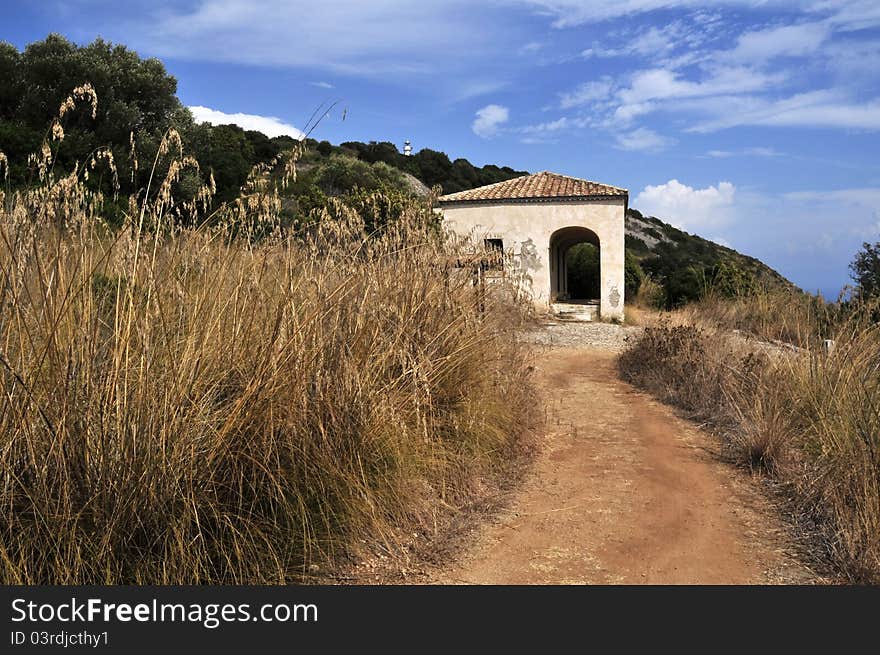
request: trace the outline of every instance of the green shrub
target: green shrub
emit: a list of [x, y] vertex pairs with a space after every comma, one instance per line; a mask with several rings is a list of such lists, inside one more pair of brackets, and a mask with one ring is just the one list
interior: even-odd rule
[[625, 293], [625, 298], [629, 300], [634, 300], [637, 296], [640, 288], [646, 277], [637, 258], [630, 252], [626, 250], [624, 265]]

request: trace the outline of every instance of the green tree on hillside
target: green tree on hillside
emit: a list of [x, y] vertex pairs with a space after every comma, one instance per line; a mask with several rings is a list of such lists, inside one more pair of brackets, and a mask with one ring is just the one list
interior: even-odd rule
[[[162, 135], [171, 127], [176, 128], [183, 138], [185, 149], [193, 153], [200, 162], [204, 177], [213, 172], [217, 188], [217, 201], [227, 200], [235, 196], [255, 164], [269, 161], [296, 142], [290, 137], [269, 138], [260, 132], [229, 125], [196, 124], [188, 109], [181, 104], [176, 95], [177, 83], [158, 59], [144, 59], [128, 48], [98, 39], [86, 46], [79, 46], [54, 33], [45, 39], [28, 45], [22, 53], [9, 43], [0, 44], [0, 147], [11, 163], [11, 181], [14, 186], [28, 182], [27, 156], [38, 150], [60, 105], [76, 86], [89, 82], [99, 98], [95, 119], [86, 111], [69, 112], [62, 121], [66, 137], [57, 154], [57, 168], [69, 171], [75, 163], [87, 161], [98, 148], [108, 147], [112, 150], [124, 195], [144, 187]], [[130, 148], [132, 134], [136, 146], [139, 171], [132, 181]], [[197, 187], [188, 172], [189, 183], [177, 187]], [[159, 175], [164, 175], [166, 163], [160, 164]]]
[[628, 302], [635, 299], [642, 284], [646, 277], [645, 273], [641, 266], [637, 257], [631, 251], [625, 251], [624, 270], [625, 297]]
[[235, 197], [246, 181], [255, 160], [254, 146], [243, 129], [235, 125], [218, 125], [202, 124], [193, 126], [189, 131], [189, 144], [204, 173], [212, 172], [217, 186], [217, 201], [228, 201]]
[[[191, 116], [175, 96], [177, 83], [158, 59], [141, 59], [133, 50], [98, 39], [86, 46], [79, 46], [55, 33], [45, 39], [28, 45], [22, 53], [7, 43], [0, 44], [0, 71], [3, 81], [0, 91], [0, 146], [12, 163], [13, 183], [25, 182], [27, 156], [39, 148], [47, 128], [64, 100], [74, 88], [86, 82], [91, 84], [98, 96], [98, 110], [94, 119], [86, 112], [70, 112], [64, 119], [65, 141], [58, 154], [58, 164], [64, 168], [85, 160], [99, 147], [110, 147], [120, 171], [120, 180], [126, 180], [130, 134], [135, 134], [142, 149], [155, 148], [159, 135], [171, 125], [186, 127], [192, 124]], [[142, 152], [140, 159], [148, 160], [150, 152]]]
[[378, 162], [371, 164], [355, 159], [335, 154], [317, 166], [314, 170], [303, 176], [305, 183], [313, 184], [328, 196], [338, 196], [357, 189], [372, 191], [383, 188], [405, 189], [406, 185], [400, 171], [382, 162]]
[[864, 242], [861, 250], [857, 253], [850, 266], [851, 275], [857, 286], [857, 293], [860, 298], [865, 300], [880, 297], [880, 242], [873, 244]]
[[733, 298], [744, 297], [752, 295], [757, 291], [758, 285], [754, 275], [731, 262], [721, 261], [710, 269], [707, 275], [707, 287], [706, 292], [716, 294], [726, 298]]

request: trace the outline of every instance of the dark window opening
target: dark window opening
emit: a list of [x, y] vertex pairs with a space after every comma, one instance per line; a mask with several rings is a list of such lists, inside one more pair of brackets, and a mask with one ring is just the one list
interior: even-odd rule
[[486, 259], [484, 263], [484, 268], [489, 269], [494, 269], [498, 270], [503, 268], [503, 240], [499, 238], [488, 238], [484, 240], [484, 249], [486, 253]]

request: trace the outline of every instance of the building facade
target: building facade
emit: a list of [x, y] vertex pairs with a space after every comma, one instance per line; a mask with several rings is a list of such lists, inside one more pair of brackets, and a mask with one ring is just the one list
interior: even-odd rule
[[[478, 245], [513, 256], [523, 285], [539, 312], [558, 311], [560, 306], [596, 304], [603, 320], [622, 319], [624, 310], [624, 230], [628, 193], [625, 189], [548, 172], [542, 172], [474, 189], [442, 196], [438, 200], [445, 227], [457, 235], [469, 237]], [[600, 298], [573, 298], [570, 293], [566, 254], [573, 245], [586, 242], [596, 246], [599, 252]]]

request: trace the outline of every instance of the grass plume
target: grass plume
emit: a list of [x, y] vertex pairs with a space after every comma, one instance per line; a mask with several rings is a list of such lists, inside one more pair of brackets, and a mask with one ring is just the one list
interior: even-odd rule
[[277, 189], [265, 186], [265, 171], [258, 171], [238, 201], [217, 209], [208, 223], [210, 183], [187, 205], [174, 200], [175, 175], [199, 164], [183, 155], [172, 133], [159, 149], [168, 175], [130, 200], [124, 226], [112, 229], [101, 220], [106, 199], [86, 178], [101, 166], [101, 158], [56, 179], [51, 143], [33, 161], [41, 183], [3, 197], [0, 216], [0, 581], [19, 584], [281, 583], [305, 580], [311, 564], [333, 562], [371, 541], [392, 546], [401, 527], [432, 527], [441, 508], [467, 501], [476, 480], [504, 459], [531, 421], [533, 402], [525, 352], [512, 335], [521, 310], [502, 284], [487, 289], [478, 313], [470, 276], [442, 265], [453, 252], [436, 228], [429, 205], [415, 199], [394, 224], [368, 235], [358, 214], [346, 207], [306, 226], [280, 226]]

